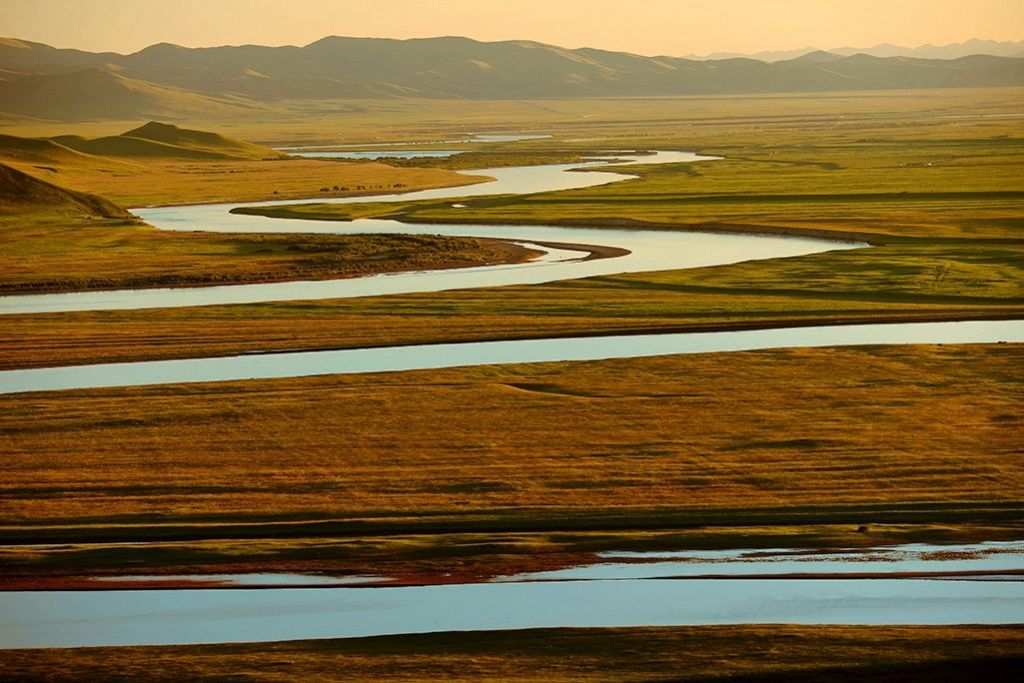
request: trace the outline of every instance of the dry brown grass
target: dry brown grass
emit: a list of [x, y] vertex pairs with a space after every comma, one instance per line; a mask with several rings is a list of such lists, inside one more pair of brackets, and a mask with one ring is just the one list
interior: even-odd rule
[[397, 192], [472, 184], [484, 181], [486, 177], [466, 175], [443, 169], [399, 168], [377, 163], [352, 163], [306, 159], [270, 161], [153, 161], [142, 163], [128, 160], [91, 157], [102, 161], [87, 165], [76, 162], [41, 165], [11, 160], [7, 163], [49, 182], [72, 189], [102, 195], [123, 206], [141, 206], [319, 197], [351, 196]]
[[[0, 427], [5, 455], [4, 524], [15, 526], [297, 520], [375, 516], [414, 521], [438, 512], [503, 519], [513, 528], [556, 510], [563, 520], [605, 515], [647, 515], [647, 521], [682, 511], [776, 510], [851, 505], [889, 507], [924, 502], [946, 505], [1020, 501], [1024, 478], [1020, 452], [1022, 385], [1021, 345], [786, 350], [579, 363], [468, 368], [388, 374], [39, 394], [0, 397]], [[752, 523], [738, 512], [733, 524]]]

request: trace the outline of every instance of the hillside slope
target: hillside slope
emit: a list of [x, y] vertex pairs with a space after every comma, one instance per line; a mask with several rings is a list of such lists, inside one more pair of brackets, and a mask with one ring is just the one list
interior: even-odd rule
[[0, 82], [0, 111], [22, 116], [71, 121], [109, 118], [114, 119], [149, 118], [160, 116], [225, 116], [242, 111], [242, 104], [221, 98], [216, 98], [172, 87], [129, 78], [100, 68], [89, 68], [82, 70], [56, 74], [34, 74]]
[[8, 135], [0, 134], [0, 159], [12, 162], [39, 164], [52, 164], [75, 163], [86, 165], [90, 162], [88, 157], [77, 150], [63, 144], [64, 138], [46, 139], [26, 138]]
[[138, 172], [139, 168], [132, 160], [165, 160], [169, 161], [198, 160], [236, 160], [252, 161], [287, 158], [287, 155], [272, 149], [209, 132], [184, 129], [168, 124], [150, 122], [142, 126], [119, 135], [90, 139], [75, 135], [64, 135], [51, 138], [29, 138], [0, 134], [0, 163], [6, 163], [33, 172], [37, 169], [46, 171], [91, 169], [120, 174]]
[[217, 133], [181, 128], [174, 125], [152, 121], [142, 126], [124, 133], [120, 137], [146, 140], [165, 145], [169, 145], [188, 150], [231, 157], [251, 159], [278, 158], [288, 156], [270, 148], [227, 137]]
[[272, 149], [230, 138], [214, 133], [180, 128], [169, 124], [150, 122], [142, 126], [119, 135], [90, 139], [72, 135], [53, 137], [49, 141], [85, 154], [106, 157], [166, 159], [171, 160], [255, 160], [287, 158], [287, 155]]
[[9, 217], [29, 214], [34, 216], [43, 215], [63, 216], [81, 218], [131, 220], [132, 216], [125, 210], [117, 206], [108, 200], [98, 196], [65, 189], [36, 178], [4, 164], [0, 164], [0, 210]]

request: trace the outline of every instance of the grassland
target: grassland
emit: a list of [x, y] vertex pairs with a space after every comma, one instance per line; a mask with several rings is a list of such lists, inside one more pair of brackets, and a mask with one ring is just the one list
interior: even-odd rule
[[[836, 128], [871, 127], [881, 121], [907, 135], [934, 125], [987, 126], [983, 115], [1015, 113], [1022, 88], [941, 89], [788, 95], [714, 96], [556, 100], [500, 100], [496, 101], [412, 100], [281, 101], [276, 111], [255, 110], [250, 117], [234, 113], [229, 117], [191, 117], [189, 126], [273, 147], [292, 145], [342, 145], [347, 148], [364, 144], [465, 139], [467, 132], [555, 133], [557, 138], [597, 146], [612, 135], [629, 142], [629, 147], [644, 147], [654, 128], [673, 128], [701, 146], [710, 138], [721, 142], [723, 131], [731, 136], [784, 126], [795, 133], [815, 136]], [[146, 123], [146, 119], [73, 123], [23, 120], [5, 123], [5, 133], [38, 138], [72, 133], [90, 138], [113, 135]], [[516, 151], [532, 147], [534, 143], [515, 143]], [[962, 116], [961, 120], [941, 117]]]
[[465, 175], [442, 169], [396, 168], [382, 163], [351, 163], [308, 159], [228, 160], [223, 159], [189, 160], [173, 155], [144, 159], [86, 154], [58, 146], [27, 147], [20, 138], [0, 140], [0, 161], [48, 182], [74, 190], [98, 194], [126, 207], [236, 201], [240, 202], [295, 198], [353, 196], [464, 185], [482, 182], [486, 177]]
[[610, 681], [633, 680], [708, 681], [888, 682], [1012, 680], [1023, 660], [1021, 627], [879, 627], [717, 626], [696, 628], [574, 629], [436, 634], [357, 639], [189, 647], [91, 648], [67, 651], [27, 650], [0, 652], [0, 669], [19, 680], [222, 680], [230, 678], [264, 681], [307, 680], [468, 681], [491, 680], [542, 681]]
[[58, 168], [54, 174], [35, 171], [40, 177], [78, 190], [100, 194], [128, 207], [199, 203], [240, 202], [296, 198], [356, 196], [410, 191], [472, 184], [484, 181], [485, 177], [463, 175], [441, 169], [397, 168], [377, 163], [349, 163], [308, 159], [289, 159], [272, 161], [194, 162], [167, 160], [118, 166], [109, 173], [97, 173], [72, 167]]
[[[810, 525], [1011, 523], [1019, 519], [1024, 478], [1020, 455], [1021, 349], [1016, 345], [790, 350], [561, 364], [485, 367], [375, 375], [88, 391], [0, 397], [0, 427], [5, 453], [4, 539], [40, 542], [354, 537], [369, 534], [607, 531], [641, 532], [706, 527]], [[133, 554], [96, 548], [35, 566], [7, 556], [7, 570], [62, 574], [96, 562], [109, 572]], [[318, 570], [351, 571], [359, 553], [342, 553]], [[222, 562], [217, 553], [191, 552], [189, 562]], [[558, 552], [581, 551], [574, 541]]]

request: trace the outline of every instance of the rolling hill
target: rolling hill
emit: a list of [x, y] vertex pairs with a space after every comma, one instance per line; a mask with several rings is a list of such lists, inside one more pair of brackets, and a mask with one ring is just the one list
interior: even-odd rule
[[86, 154], [110, 157], [142, 157], [170, 159], [219, 160], [241, 159], [252, 160], [285, 158], [288, 156], [272, 149], [226, 137], [215, 133], [184, 129], [170, 124], [151, 122], [119, 135], [88, 139], [77, 136], [58, 136], [48, 141]]
[[250, 159], [281, 158], [288, 156], [273, 149], [227, 137], [217, 133], [180, 128], [174, 125], [155, 122], [151, 121], [143, 126], [123, 133], [122, 137], [142, 139], [194, 151], [220, 155], [226, 157]]
[[457, 37], [405, 40], [329, 37], [302, 47], [241, 46], [191, 49], [164, 43], [127, 55], [61, 50], [26, 41], [0, 40], [0, 112], [58, 120], [231, 116], [284, 99], [372, 99], [402, 97], [484, 99], [516, 99], [663, 96], [1002, 86], [1024, 86], [1024, 58], [975, 55], [946, 60], [814, 52], [774, 63], [745, 58], [704, 61], [671, 57], [652, 57], [593, 49], [571, 49], [529, 41], [482, 42]]
[[88, 163], [89, 159], [86, 155], [65, 145], [58, 139], [46, 139], [26, 138], [0, 134], [0, 159], [5, 161], [38, 164]]
[[84, 177], [100, 175], [119, 177], [138, 174], [143, 169], [138, 165], [157, 161], [175, 162], [208, 160], [219, 161], [255, 161], [288, 157], [274, 150], [212, 133], [185, 129], [167, 124], [151, 122], [119, 135], [90, 139], [74, 135], [66, 135], [49, 138], [27, 138], [0, 134], [0, 163], [34, 175], [43, 175], [50, 179], [61, 178], [60, 183], [73, 186]]
[[29, 214], [35, 217], [42, 215], [95, 219], [114, 219], [130, 220], [134, 218], [125, 210], [99, 196], [68, 190], [39, 179], [4, 164], [0, 164], [0, 207], [5, 215], [14, 216]]

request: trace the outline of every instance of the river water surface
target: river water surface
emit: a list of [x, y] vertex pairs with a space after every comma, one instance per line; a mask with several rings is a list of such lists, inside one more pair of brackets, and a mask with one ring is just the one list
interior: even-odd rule
[[804, 579], [642, 580], [611, 580], [474, 584], [383, 588], [334, 588], [12, 592], [0, 594], [0, 648], [23, 648], [252, 642], [436, 632], [562, 627], [614, 627], [778, 623], [807, 624], [995, 624], [1020, 622], [1024, 613], [1024, 581], [950, 581], [907, 579]]

